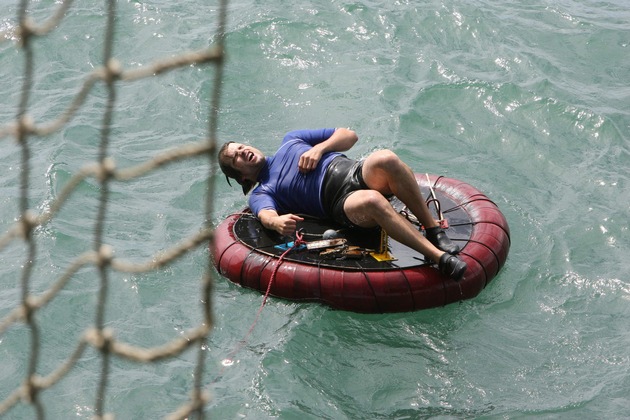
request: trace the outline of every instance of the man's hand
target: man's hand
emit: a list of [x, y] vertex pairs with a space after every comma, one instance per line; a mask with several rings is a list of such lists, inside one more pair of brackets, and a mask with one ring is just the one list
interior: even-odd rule
[[309, 150], [300, 156], [298, 166], [299, 172], [306, 173], [316, 169], [316, 168], [323, 155], [328, 152], [341, 152], [349, 150], [358, 141], [358, 137], [354, 131], [344, 128], [337, 128], [331, 136], [326, 140], [314, 146]]
[[295, 234], [297, 227], [297, 222], [305, 220], [301, 217], [293, 214], [284, 214], [286, 215], [276, 216], [274, 223], [274, 229], [279, 233], [284, 236], [292, 236]]
[[305, 173], [312, 171], [316, 168], [322, 156], [322, 152], [317, 148], [314, 147], [308, 150], [308, 151], [301, 155], [298, 165], [300, 172]]
[[302, 217], [292, 214], [278, 215], [276, 211], [272, 210], [261, 210], [257, 216], [265, 228], [274, 230], [284, 236], [293, 236], [297, 228], [297, 223], [304, 220]]

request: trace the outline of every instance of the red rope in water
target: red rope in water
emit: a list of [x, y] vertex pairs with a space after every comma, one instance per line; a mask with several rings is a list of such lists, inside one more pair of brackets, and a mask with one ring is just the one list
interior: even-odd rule
[[223, 373], [224, 369], [232, 363], [232, 360], [237, 353], [243, 348], [258, 322], [263, 309], [267, 301], [273, 283], [279, 268], [287, 254], [306, 242], [303, 239], [303, 235], [300, 231], [296, 231], [296, 238], [292, 246], [282, 253], [279, 258], [270, 278], [263, 300], [258, 310], [254, 320], [246, 334], [235, 349], [232, 351], [224, 361], [223, 366], [217, 377], [213, 382], [215, 382]]

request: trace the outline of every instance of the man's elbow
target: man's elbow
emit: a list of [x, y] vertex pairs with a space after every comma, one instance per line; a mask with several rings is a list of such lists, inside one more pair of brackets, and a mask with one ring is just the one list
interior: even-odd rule
[[347, 130], [349, 131], [351, 136], [351, 140], [353, 144], [354, 145], [359, 139], [359, 138], [355, 131], [351, 130]]
[[359, 140], [358, 136], [355, 131], [352, 130], [348, 128], [338, 128], [340, 129], [337, 129], [342, 131], [343, 135], [351, 145], [353, 145]]

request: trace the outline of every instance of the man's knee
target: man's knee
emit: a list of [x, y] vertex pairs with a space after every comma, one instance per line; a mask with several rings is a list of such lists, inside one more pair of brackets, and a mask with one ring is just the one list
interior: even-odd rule
[[391, 207], [387, 199], [379, 192], [375, 190], [363, 190], [361, 200], [363, 209], [372, 213], [373, 214], [381, 214], [386, 211], [387, 207]]
[[373, 153], [373, 162], [376, 167], [386, 170], [396, 169], [404, 165], [404, 164], [397, 154], [390, 150], [385, 149]]
[[375, 157], [380, 161], [386, 162], [390, 161], [394, 161], [400, 158], [392, 151], [388, 149], [383, 149], [374, 152], [373, 155]]
[[387, 200], [380, 192], [373, 190], [361, 190], [352, 194], [346, 201], [344, 207], [344, 212], [351, 222], [362, 227], [372, 227], [377, 225], [381, 217], [387, 213], [388, 209], [393, 209]]

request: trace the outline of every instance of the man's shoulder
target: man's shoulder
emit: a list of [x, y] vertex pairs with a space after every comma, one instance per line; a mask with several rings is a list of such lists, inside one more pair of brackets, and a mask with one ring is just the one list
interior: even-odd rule
[[330, 137], [335, 130], [335, 128], [322, 128], [318, 129], [304, 129], [294, 130], [289, 132], [284, 136], [283, 143], [296, 139], [301, 140], [310, 144], [314, 142], [322, 141]]
[[283, 143], [293, 140], [297, 139], [302, 140], [303, 138], [308, 136], [312, 130], [306, 129], [297, 129], [299, 130], [294, 130], [287, 132], [283, 138]]

